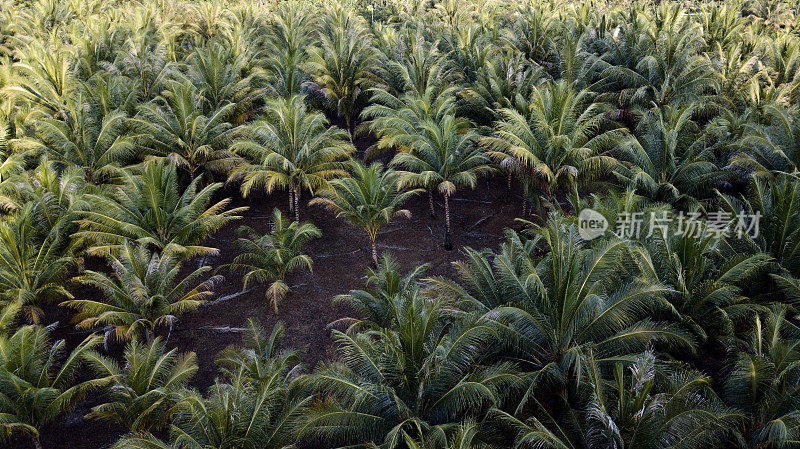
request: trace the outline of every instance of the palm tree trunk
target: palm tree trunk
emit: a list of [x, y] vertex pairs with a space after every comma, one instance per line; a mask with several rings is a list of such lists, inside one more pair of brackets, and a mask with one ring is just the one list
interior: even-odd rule
[[509, 204], [511, 200], [512, 177], [512, 172], [510, 171], [509, 170], [507, 178], [506, 193], [505, 204]]
[[378, 255], [376, 247], [376, 243], [375, 239], [371, 239], [371, 247], [372, 257], [375, 267], [377, 268], [379, 264], [378, 259]]
[[295, 221], [298, 222], [300, 221], [299, 200], [300, 193], [299, 189], [295, 188], [294, 191], [293, 198], [294, 196], [294, 207]]
[[41, 443], [39, 434], [37, 433], [32, 436], [33, 444], [35, 448], [36, 449], [43, 449], [43, 447]]
[[431, 218], [436, 218], [436, 216], [434, 207], [433, 194], [432, 192], [429, 188], [427, 191], [428, 195], [429, 209]]
[[291, 189], [288, 189], [288, 203], [289, 201], [288, 213], [291, 214], [293, 213], [294, 202], [293, 193], [293, 189], [289, 188]]
[[445, 208], [446, 230], [445, 237], [445, 241], [444, 246], [445, 250], [452, 250], [453, 246], [451, 239], [450, 211], [449, 204], [449, 194], [444, 194]]
[[146, 328], [145, 327], [144, 335], [145, 336], [143, 336], [146, 343], [152, 343], [153, 337], [151, 332], [150, 329]]

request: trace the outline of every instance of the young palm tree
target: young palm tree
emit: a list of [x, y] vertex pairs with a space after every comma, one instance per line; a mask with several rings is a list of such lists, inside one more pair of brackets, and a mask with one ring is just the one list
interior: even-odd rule
[[[62, 340], [52, 344], [49, 328], [38, 326], [25, 326], [10, 335], [0, 336], [0, 427], [0, 441], [6, 441], [10, 438], [29, 434], [36, 449], [42, 448], [38, 432], [60, 413], [73, 409], [89, 391], [101, 387], [108, 379], [100, 379], [89, 376], [78, 375], [81, 366], [88, 361], [91, 349], [102, 342], [102, 337], [94, 335], [87, 337], [70, 352], [66, 352], [66, 343]], [[62, 357], [63, 363], [57, 362]]]
[[755, 448], [789, 447], [800, 439], [800, 368], [800, 343], [797, 339], [799, 329], [786, 318], [786, 309], [776, 309], [764, 318], [756, 316], [745, 349], [734, 356], [727, 369], [723, 389], [723, 396], [729, 405], [736, 407], [745, 414], [746, 420], [742, 432], [746, 447]]
[[590, 350], [605, 364], [643, 350], [654, 341], [676, 350], [693, 352], [695, 343], [691, 335], [672, 323], [655, 321], [658, 316], [668, 316], [671, 307], [664, 297], [670, 289], [650, 280], [634, 261], [638, 259], [637, 249], [618, 239], [601, 240], [591, 248], [579, 238], [576, 225], [568, 219], [555, 216], [544, 225], [535, 228], [532, 240], [524, 239], [513, 231], [508, 231], [508, 240], [497, 254], [466, 249], [467, 260], [456, 264], [462, 280], [460, 284], [445, 278], [432, 279], [431, 295], [450, 299], [466, 309], [483, 312], [483, 318], [494, 325], [503, 354], [525, 365], [532, 372], [529, 390], [522, 398], [519, 407], [523, 408], [545, 391], [553, 395], [553, 403], [567, 406], [569, 393], [580, 386], [577, 380]]
[[[189, 56], [187, 76], [189, 80], [199, 91], [209, 109], [216, 112], [222, 120], [229, 120], [235, 124], [241, 123], [252, 111], [255, 103], [263, 92], [258, 86], [262, 84], [261, 79], [258, 73], [247, 73], [246, 67], [249, 62], [245, 59], [251, 56], [245, 53], [236, 55], [233, 48], [214, 43], [204, 48], [198, 48]], [[233, 104], [233, 108], [226, 107]]]
[[696, 112], [693, 106], [677, 108], [667, 107], [661, 109], [653, 109], [645, 112], [636, 130], [636, 139], [631, 139], [618, 147], [618, 158], [620, 162], [615, 169], [616, 176], [623, 182], [636, 188], [638, 193], [655, 201], [665, 202], [680, 208], [690, 208], [696, 205], [698, 199], [703, 199], [720, 179], [720, 173], [707, 154], [707, 149], [698, 124], [692, 120], [692, 115]]
[[554, 203], [554, 194], [557, 187], [575, 188], [579, 184], [599, 177], [607, 173], [616, 161], [610, 153], [627, 138], [627, 132], [610, 121], [601, 105], [592, 101], [592, 94], [587, 90], [575, 91], [564, 82], [547, 83], [534, 88], [529, 100], [520, 105], [524, 109], [506, 108], [499, 112], [501, 119], [495, 123], [495, 135], [483, 139], [481, 143], [488, 148], [488, 154], [502, 166], [519, 177], [522, 181], [528, 197], [533, 196], [538, 204], [538, 194], [530, 190], [535, 187], [545, 194], [549, 202]]
[[742, 417], [736, 410], [725, 406], [713, 391], [710, 379], [700, 373], [680, 366], [660, 366], [652, 352], [648, 351], [638, 356], [626, 369], [621, 362], [613, 366], [613, 377], [607, 379], [596, 366], [588, 367], [589, 376], [588, 387], [585, 391], [581, 411], [574, 410], [568, 416], [556, 417], [546, 412], [540, 419], [534, 417], [526, 422], [499, 411], [497, 420], [503, 422], [515, 433], [516, 447], [543, 447], [564, 448], [587, 447], [626, 447], [648, 449], [675, 447], [699, 449], [707, 447], [724, 447], [730, 434]]
[[0, 222], [0, 305], [13, 304], [19, 308], [29, 322], [39, 323], [44, 315], [44, 306], [59, 299], [73, 297], [63, 285], [75, 265], [75, 261], [65, 250], [69, 243], [63, 231], [64, 227], [58, 225], [43, 235], [37, 226], [38, 217], [32, 204], [27, 204], [12, 220]]
[[239, 214], [248, 208], [242, 207], [225, 210], [231, 199], [224, 199], [210, 206], [213, 195], [222, 187], [221, 183], [212, 184], [198, 190], [202, 179], [196, 178], [181, 194], [176, 165], [162, 161], [153, 161], [146, 164], [140, 177], [125, 171], [125, 184], [117, 189], [111, 197], [92, 195], [88, 198], [92, 207], [80, 213], [82, 217], [78, 222], [82, 228], [75, 236], [86, 241], [92, 254], [107, 254], [115, 251], [127, 241], [133, 241], [155, 252], [171, 251], [187, 258], [199, 255], [216, 254], [219, 250], [200, 245], [208, 236], [230, 222], [240, 218]]
[[710, 233], [705, 233], [698, 236], [688, 232], [680, 232], [673, 226], [669, 226], [662, 231], [657, 231], [648, 236], [641, 235], [639, 239], [648, 252], [644, 254], [658, 281], [672, 288], [666, 296], [699, 343], [704, 344], [710, 341], [728, 346], [735, 344], [734, 329], [747, 317], [759, 310], [758, 304], [742, 296], [742, 288], [755, 280], [760, 272], [764, 271], [772, 257], [762, 252], [746, 252], [734, 241], [735, 235], [728, 238]]
[[314, 82], [309, 84], [313, 90], [319, 92], [327, 103], [335, 110], [339, 117], [344, 119], [352, 142], [354, 121], [366, 99], [377, 60], [377, 55], [371, 44], [370, 34], [366, 30], [363, 24], [363, 19], [339, 4], [333, 7], [322, 19], [322, 30], [319, 36], [321, 46], [310, 49], [309, 70], [314, 76]]
[[115, 360], [97, 353], [87, 353], [87, 360], [100, 377], [112, 379], [105, 391], [107, 402], [93, 407], [87, 418], [113, 421], [124, 426], [132, 432], [139, 433], [162, 429], [170, 422], [175, 406], [180, 399], [179, 391], [185, 387], [197, 370], [196, 357], [192, 352], [180, 354], [174, 349], [167, 351], [166, 345], [159, 337], [149, 343], [142, 343], [134, 339], [127, 346], [124, 353], [124, 365], [120, 366]]
[[98, 326], [108, 327], [106, 333], [115, 337], [120, 341], [127, 341], [137, 337], [148, 343], [153, 342], [155, 329], [166, 324], [171, 330], [179, 315], [196, 309], [213, 295], [214, 285], [222, 280], [222, 276], [213, 276], [201, 282], [201, 278], [211, 270], [211, 266], [203, 266], [186, 274], [179, 255], [167, 250], [159, 254], [151, 252], [146, 246], [126, 243], [119, 248], [118, 255], [108, 255], [113, 271], [112, 275], [90, 270], [75, 278], [77, 282], [97, 288], [103, 294], [103, 299], [75, 299], [61, 303], [78, 311], [75, 320], [80, 328], [92, 329]]
[[280, 449], [292, 446], [296, 441], [312, 398], [301, 390], [293, 387], [292, 381], [294, 370], [282, 363], [268, 363], [270, 371], [264, 374], [271, 381], [265, 385], [252, 381], [245, 375], [238, 375], [225, 384], [218, 381], [209, 388], [205, 397], [195, 392], [186, 392], [179, 406], [179, 411], [173, 422], [171, 444], [165, 444], [150, 434], [126, 436], [113, 445], [114, 449], [155, 448], [201, 447], [209, 449], [248, 448]]
[[36, 122], [36, 134], [51, 160], [57, 163], [78, 168], [83, 171], [86, 182], [99, 185], [119, 179], [122, 166], [132, 162], [139, 150], [135, 145], [133, 137], [127, 134], [127, 117], [123, 111], [104, 113], [99, 105], [81, 95], [76, 98], [67, 113], [71, 118], [66, 121], [50, 118], [45, 118]]
[[275, 377], [275, 373], [287, 373], [292, 377], [301, 367], [297, 349], [280, 350], [280, 348], [285, 331], [285, 325], [279, 321], [269, 332], [259, 324], [255, 318], [249, 318], [246, 324], [246, 331], [243, 337], [243, 345], [229, 347], [220, 352], [215, 362], [220, 368], [223, 374], [232, 379], [240, 376], [250, 382], [255, 383], [265, 390], [270, 390], [276, 387], [282, 381], [280, 377]]
[[411, 217], [410, 211], [399, 208], [411, 197], [423, 190], [399, 191], [397, 172], [391, 169], [384, 170], [383, 164], [377, 162], [368, 167], [359, 162], [355, 161], [351, 164], [352, 177], [336, 179], [330, 182], [330, 188], [321, 192], [319, 197], [312, 200], [310, 204], [319, 204], [336, 213], [338, 217], [344, 217], [355, 226], [360, 227], [366, 231], [370, 240], [373, 263], [378, 266], [378, 255], [376, 247], [377, 234], [382, 226], [387, 224], [395, 218], [400, 216]]
[[301, 87], [308, 77], [302, 70], [309, 56], [309, 50], [311, 43], [312, 20], [310, 20], [310, 14], [302, 2], [284, 2], [279, 5], [273, 16], [267, 43], [269, 49], [265, 63], [266, 69], [277, 93], [281, 96], [288, 98], [301, 93]]
[[523, 379], [510, 363], [484, 365], [480, 362], [490, 346], [491, 332], [486, 325], [468, 320], [451, 322], [445, 318], [449, 308], [441, 301], [424, 298], [419, 294], [392, 296], [392, 304], [396, 319], [392, 327], [352, 335], [333, 330], [340, 355], [339, 362], [324, 365], [316, 372], [297, 380], [300, 384], [320, 393], [321, 399], [315, 406], [303, 431], [304, 440], [342, 447], [365, 442], [391, 449], [405, 448], [408, 440], [425, 441], [427, 447], [445, 447], [454, 427], [463, 420], [472, 419], [480, 421], [488, 409], [503, 402], [523, 387]]
[[444, 196], [446, 225], [444, 246], [446, 250], [452, 249], [451, 232], [450, 197], [461, 187], [475, 188], [479, 177], [492, 172], [488, 157], [477, 145], [478, 134], [472, 127], [469, 121], [451, 114], [447, 114], [438, 119], [426, 118], [421, 121], [418, 130], [408, 130], [398, 129], [392, 140], [394, 144], [407, 148], [395, 156], [391, 164], [398, 167], [400, 186], [422, 187], [431, 190], [437, 190]]
[[146, 140], [146, 147], [149, 153], [160, 158], [166, 158], [188, 174], [192, 181], [197, 178], [206, 178], [204, 182], [213, 179], [213, 174], [225, 175], [238, 164], [237, 156], [228, 150], [238, 130], [228, 122], [236, 105], [228, 102], [218, 109], [212, 109], [200, 91], [190, 86], [174, 82], [154, 102], [143, 105], [131, 124]]
[[5, 211], [15, 210], [18, 206], [15, 196], [16, 187], [13, 181], [15, 177], [24, 171], [25, 167], [25, 161], [21, 154], [13, 151], [13, 147], [11, 142], [12, 138], [7, 120], [0, 113], [0, 210]]
[[738, 220], [739, 215], [759, 218], [750, 218], [744, 226], [754, 225], [753, 229], [740, 235], [736, 233], [736, 238], [742, 239], [749, 247], [750, 252], [763, 252], [769, 254], [786, 270], [793, 276], [800, 276], [800, 181], [795, 176], [785, 175], [778, 175], [773, 178], [753, 177], [748, 190], [742, 199], [727, 195], [719, 195], [722, 209]]
[[272, 231], [262, 235], [246, 225], [241, 227], [236, 231], [240, 237], [237, 241], [240, 251], [232, 263], [221, 267], [236, 272], [243, 272], [243, 288], [248, 289], [252, 283], [263, 284], [270, 283], [265, 295], [277, 314], [278, 305], [291, 290], [285, 278], [290, 272], [305, 268], [312, 271], [312, 261], [310, 256], [302, 253], [303, 247], [312, 240], [321, 236], [321, 232], [311, 223], [302, 223], [285, 218], [279, 210], [275, 209], [273, 213]]
[[264, 188], [268, 194], [276, 188], [286, 188], [289, 192], [290, 211], [294, 211], [295, 221], [299, 221], [299, 200], [302, 190], [308, 190], [313, 195], [327, 185], [329, 179], [347, 176], [345, 159], [355, 150], [348, 141], [345, 132], [336, 127], [330, 127], [323, 113], [308, 111], [302, 96], [293, 96], [287, 99], [275, 99], [267, 102], [265, 119], [254, 124], [250, 139], [238, 141], [232, 148], [249, 162], [236, 168], [232, 174], [232, 178], [242, 180], [241, 192], [246, 197], [255, 189]]
[[72, 167], [58, 171], [58, 164], [44, 158], [39, 161], [39, 166], [15, 178], [15, 194], [20, 202], [31, 207], [31, 212], [36, 230], [40, 235], [45, 235], [57, 229], [65, 236], [73, 233], [78, 227], [73, 221], [78, 218], [78, 213], [87, 207], [87, 189], [82, 170]]

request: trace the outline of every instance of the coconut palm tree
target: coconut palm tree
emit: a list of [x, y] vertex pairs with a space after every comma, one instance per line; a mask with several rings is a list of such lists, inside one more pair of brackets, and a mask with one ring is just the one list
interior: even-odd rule
[[[107, 382], [108, 378], [100, 379], [90, 376], [78, 376], [80, 369], [88, 360], [88, 355], [94, 347], [101, 343], [102, 337], [94, 335], [88, 336], [71, 351], [67, 353], [64, 339], [51, 343], [51, 329], [39, 326], [23, 326], [12, 334], [0, 336], [0, 417], [0, 441], [6, 441], [13, 437], [29, 435], [36, 449], [42, 449], [39, 433], [42, 428], [60, 413], [73, 409], [89, 391], [99, 388]], [[63, 357], [63, 363], [57, 362]]]
[[745, 250], [751, 253], [760, 251], [771, 255], [780, 265], [785, 270], [794, 276], [800, 276], [800, 219], [798, 198], [800, 198], [800, 181], [793, 176], [787, 175], [779, 175], [774, 178], [753, 177], [743, 198], [720, 194], [720, 208], [738, 220], [743, 219], [743, 227], [734, 235], [748, 246]]
[[193, 182], [195, 178], [206, 178], [204, 182], [210, 181], [214, 174], [225, 175], [239, 163], [237, 157], [229, 148], [235, 137], [238, 128], [233, 127], [229, 121], [236, 105], [227, 102], [217, 109], [211, 107], [203, 92], [189, 85], [174, 82], [152, 102], [143, 105], [132, 121], [132, 125], [145, 140], [145, 146], [148, 152], [156, 157], [168, 159], [188, 175]]
[[275, 377], [275, 373], [288, 373], [292, 377], [301, 367], [297, 349], [280, 350], [286, 326], [280, 321], [269, 331], [262, 327], [256, 319], [250, 317], [246, 324], [246, 329], [241, 346], [232, 346], [221, 351], [216, 359], [216, 363], [220, 368], [223, 374], [232, 379], [241, 376], [249, 381], [257, 384], [265, 390], [270, 390], [276, 387], [282, 381], [279, 377]]
[[[585, 409], [559, 420], [552, 415], [522, 420], [499, 411], [497, 421], [503, 421], [515, 434], [515, 448], [541, 447], [575, 448], [580, 447], [631, 447], [642, 448], [683, 447], [687, 448], [724, 447], [741, 416], [736, 410], [725, 406], [712, 389], [711, 379], [698, 372], [679, 366], [661, 366], [651, 351], [639, 355], [627, 368], [621, 362], [614, 365], [611, 376], [605, 379], [596, 366], [586, 370], [591, 374], [585, 394]], [[574, 427], [568, 421], [577, 419]]]
[[71, 118], [66, 121], [50, 118], [45, 118], [36, 122], [36, 135], [50, 159], [56, 163], [78, 168], [83, 171], [86, 182], [97, 185], [113, 182], [121, 177], [121, 168], [131, 163], [139, 151], [134, 142], [133, 136], [127, 134], [127, 117], [123, 111], [104, 113], [99, 104], [93, 104], [92, 100], [80, 95], [74, 101], [67, 113]]
[[113, 421], [124, 426], [130, 431], [138, 433], [164, 428], [171, 418], [176, 404], [180, 399], [179, 391], [185, 387], [197, 370], [196, 357], [193, 352], [179, 354], [176, 349], [167, 350], [164, 342], [158, 337], [150, 343], [143, 343], [133, 339], [125, 349], [122, 366], [112, 358], [96, 353], [87, 353], [88, 364], [97, 372], [98, 376], [112, 379], [105, 391], [106, 398], [104, 403], [93, 407], [87, 418]]
[[308, 71], [313, 74], [314, 81], [308, 85], [314, 92], [318, 92], [329, 106], [344, 120], [352, 143], [354, 122], [367, 97], [367, 93], [374, 76], [374, 70], [377, 60], [377, 55], [371, 44], [371, 39], [364, 26], [362, 18], [354, 14], [347, 8], [336, 4], [321, 19], [322, 30], [319, 34], [320, 45], [311, 49], [308, 64]]
[[286, 188], [289, 192], [290, 211], [294, 211], [295, 221], [299, 221], [299, 201], [302, 190], [308, 190], [312, 195], [327, 186], [328, 180], [347, 175], [345, 160], [354, 150], [342, 129], [328, 126], [328, 121], [322, 113], [308, 111], [302, 96], [293, 96], [287, 99], [269, 100], [265, 108], [266, 117], [252, 125], [252, 138], [238, 141], [232, 148], [248, 162], [237, 167], [230, 177], [242, 181], [241, 189], [244, 197], [249, 196], [253, 190], [263, 188], [268, 194], [277, 188]]
[[[203, 48], [197, 48], [187, 59], [188, 64], [187, 77], [205, 99], [205, 103], [210, 110], [217, 112], [222, 120], [228, 120], [235, 124], [241, 123], [252, 111], [256, 102], [263, 93], [263, 89], [258, 89], [263, 83], [263, 77], [257, 72], [248, 73], [246, 67], [249, 62], [246, 58], [253, 56], [246, 53], [235, 54], [235, 49], [215, 43]], [[234, 105], [228, 110], [227, 105]]]
[[427, 117], [420, 121], [418, 130], [397, 129], [391, 140], [394, 145], [406, 148], [393, 158], [391, 165], [398, 168], [400, 187], [422, 187], [429, 190], [437, 190], [444, 196], [446, 225], [444, 246], [446, 250], [452, 249], [451, 232], [450, 197], [461, 187], [474, 188], [480, 176], [490, 174], [493, 170], [485, 153], [477, 146], [478, 134], [467, 120], [449, 113], [438, 118]]
[[653, 200], [669, 203], [679, 208], [690, 209], [696, 206], [699, 199], [704, 199], [721, 178], [721, 173], [711, 160], [699, 126], [691, 119], [695, 111], [693, 105], [678, 108], [668, 107], [660, 109], [652, 109], [646, 112], [637, 126], [635, 134], [636, 138], [628, 140], [616, 150], [620, 162], [615, 168], [615, 173], [622, 182], [636, 188], [637, 193]]
[[172, 426], [170, 444], [166, 444], [150, 434], [126, 436], [113, 445], [114, 449], [200, 447], [212, 449], [223, 449], [232, 447], [278, 449], [289, 447], [295, 443], [312, 398], [293, 386], [292, 379], [294, 372], [291, 367], [281, 363], [268, 363], [270, 371], [264, 375], [271, 381], [265, 385], [253, 381], [246, 375], [238, 375], [225, 384], [218, 381], [208, 389], [205, 397], [196, 392], [188, 392], [184, 396]]
[[487, 325], [494, 326], [502, 354], [524, 364], [532, 372], [528, 391], [521, 399], [518, 410], [524, 408], [546, 391], [556, 406], [569, 407], [569, 396], [580, 385], [578, 381], [591, 351], [601, 365], [613, 364], [620, 358], [642, 351], [655, 341], [667, 348], [692, 353], [695, 345], [694, 338], [675, 323], [655, 321], [660, 316], [668, 316], [671, 307], [664, 297], [670, 290], [648, 278], [634, 261], [639, 258], [636, 248], [616, 239], [605, 239], [590, 247], [579, 238], [576, 225], [568, 219], [554, 216], [544, 225], [534, 227], [532, 239], [527, 239], [512, 231], [498, 253], [466, 249], [467, 259], [457, 264], [461, 283], [439, 277], [432, 279], [430, 296], [451, 299], [463, 308], [481, 313]]
[[391, 168], [384, 170], [383, 164], [377, 162], [368, 167], [359, 162], [355, 161], [351, 165], [352, 177], [336, 179], [330, 182], [330, 189], [324, 190], [309, 204], [319, 204], [336, 213], [337, 217], [344, 217], [353, 225], [364, 229], [367, 233], [370, 240], [373, 263], [378, 266], [378, 256], [376, 246], [377, 235], [381, 227], [389, 223], [395, 218], [401, 216], [412, 218], [409, 210], [399, 208], [411, 197], [423, 190], [400, 191], [398, 187], [398, 173]]
[[[671, 291], [665, 295], [699, 343], [721, 343], [726, 346], [733, 345], [736, 326], [760, 309], [759, 304], [744, 297], [742, 288], [757, 280], [758, 275], [764, 272], [771, 260], [770, 255], [760, 252], [746, 252], [733, 240], [736, 234], [726, 237], [708, 231], [696, 236], [690, 232], [678, 232], [674, 225], [658, 229], [650, 235], [642, 233], [639, 240], [647, 250], [645, 257], [657, 281], [671, 287]], [[729, 234], [734, 225], [735, 217], [731, 217], [729, 226]], [[663, 210], [658, 213], [657, 217], [665, 217]]]
[[303, 68], [308, 60], [311, 41], [312, 22], [309, 18], [310, 14], [302, 2], [285, 2], [280, 4], [271, 18], [270, 33], [267, 41], [268, 49], [265, 66], [275, 90], [280, 95], [287, 98], [301, 94], [301, 87], [308, 77]]
[[269, 283], [265, 296], [278, 314], [278, 305], [291, 290], [286, 281], [286, 276], [291, 272], [304, 268], [312, 271], [312, 258], [302, 252], [304, 246], [312, 240], [322, 235], [318, 228], [311, 223], [303, 223], [287, 219], [277, 208], [273, 212], [272, 228], [270, 232], [262, 235], [250, 227], [242, 226], [236, 231], [240, 237], [237, 241], [240, 251], [231, 264], [220, 267], [236, 272], [243, 272], [243, 288], [248, 289], [252, 283], [263, 284]]
[[89, 269], [75, 278], [77, 282], [97, 288], [103, 297], [96, 299], [72, 299], [61, 303], [78, 311], [74, 320], [80, 328], [93, 329], [99, 326], [105, 327], [107, 336], [114, 336], [119, 342], [140, 338], [149, 344], [153, 341], [156, 328], [167, 325], [171, 330], [179, 315], [195, 310], [214, 294], [213, 287], [222, 280], [222, 276], [213, 276], [203, 281], [200, 280], [211, 270], [211, 266], [203, 266], [194, 270], [185, 270], [180, 255], [168, 249], [160, 254], [152, 252], [146, 246], [123, 243], [115, 255], [107, 255], [114, 272], [110, 275]]
[[429, 268], [428, 264], [418, 266], [404, 275], [400, 272], [397, 260], [388, 253], [382, 253], [378, 267], [368, 269], [367, 273], [366, 288], [361, 290], [352, 290], [346, 294], [337, 295], [332, 302], [337, 305], [342, 304], [355, 311], [354, 316], [335, 321], [348, 324], [348, 334], [363, 329], [371, 329], [392, 328], [397, 326], [400, 312], [395, 306], [403, 303], [396, 296], [417, 295], [420, 288], [420, 281], [422, 277]]
[[125, 183], [116, 189], [112, 196], [92, 195], [88, 197], [91, 207], [81, 212], [80, 229], [74, 236], [85, 241], [91, 254], [105, 254], [116, 251], [127, 241], [133, 241], [155, 252], [171, 251], [187, 258], [199, 255], [218, 254], [218, 249], [200, 245], [208, 236], [232, 221], [240, 218], [239, 214], [248, 208], [242, 207], [224, 210], [231, 200], [226, 198], [211, 205], [213, 195], [222, 187], [222, 183], [215, 183], [200, 189], [201, 178], [195, 178], [184, 191], [180, 190], [177, 168], [174, 164], [163, 161], [153, 161], [146, 164], [140, 176], [125, 171]]
[[72, 296], [64, 286], [71, 270], [75, 265], [75, 261], [66, 250], [69, 243], [66, 234], [62, 233], [64, 226], [57, 226], [43, 234], [37, 226], [38, 217], [33, 204], [28, 203], [18, 212], [12, 220], [0, 222], [0, 305], [15, 304], [30, 323], [39, 323], [43, 318], [45, 305]]
[[745, 349], [739, 352], [730, 360], [724, 379], [723, 396], [728, 404], [741, 410], [746, 418], [742, 431], [745, 447], [756, 448], [789, 447], [800, 439], [800, 398], [798, 394], [800, 370], [800, 343], [797, 339], [799, 329], [786, 319], [786, 309], [778, 308], [763, 318], [757, 316], [753, 318], [753, 327], [748, 336]]
[[322, 399], [313, 408], [303, 432], [303, 439], [311, 443], [324, 442], [338, 447], [366, 442], [386, 448], [404, 448], [409, 440], [425, 441], [428, 447], [445, 447], [455, 425], [466, 419], [480, 420], [489, 408], [501, 403], [523, 387], [523, 378], [509, 363], [482, 365], [481, 360], [489, 346], [488, 339], [491, 333], [485, 325], [468, 320], [454, 321], [446, 319], [447, 307], [442, 301], [425, 299], [420, 294], [394, 296], [392, 300], [397, 319], [395, 326], [352, 335], [333, 330], [341, 361], [323, 365], [317, 372], [297, 380], [301, 384], [319, 393]]
[[554, 203], [554, 192], [559, 187], [575, 188], [579, 184], [595, 179], [607, 173], [616, 161], [612, 155], [613, 150], [628, 138], [628, 133], [608, 119], [603, 106], [592, 101], [592, 95], [588, 90], [575, 91], [562, 81], [554, 83], [549, 82], [534, 88], [529, 100], [519, 105], [523, 109], [505, 108], [499, 111], [501, 119], [496, 122], [493, 136], [482, 139], [482, 144], [488, 148], [488, 154], [511, 173], [515, 173], [522, 180], [527, 197], [533, 197], [539, 205], [537, 189], [545, 195], [549, 202]]

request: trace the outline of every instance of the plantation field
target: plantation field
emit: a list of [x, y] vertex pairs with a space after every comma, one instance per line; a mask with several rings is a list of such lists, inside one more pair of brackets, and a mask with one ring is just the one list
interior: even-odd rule
[[0, 0], [0, 448], [149, 449], [800, 449], [800, 39], [797, 3], [783, 0], [687, 1], [334, 0]]

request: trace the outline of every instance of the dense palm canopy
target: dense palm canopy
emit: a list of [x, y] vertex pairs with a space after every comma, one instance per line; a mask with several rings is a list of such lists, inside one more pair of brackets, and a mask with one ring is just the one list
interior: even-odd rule
[[242, 207], [225, 210], [231, 199], [224, 199], [212, 204], [214, 193], [222, 187], [221, 182], [202, 187], [200, 178], [195, 178], [185, 189], [181, 189], [176, 166], [167, 162], [155, 161], [145, 165], [141, 175], [127, 174], [124, 185], [118, 187], [112, 196], [94, 195], [89, 199], [92, 205], [81, 213], [82, 217], [79, 221], [82, 229], [75, 236], [85, 239], [91, 253], [98, 254], [114, 253], [125, 241], [133, 241], [158, 253], [167, 250], [183, 253], [188, 257], [216, 253], [217, 249], [201, 245], [203, 238], [240, 216], [236, 215], [247, 209]]
[[0, 0], [0, 445], [12, 447], [100, 447], [170, 449], [350, 448], [512, 449], [793, 449], [800, 445], [799, 339], [800, 273], [800, 34], [795, 4], [783, 0], [580, 2], [569, 0], [323, 0], [266, 2], [254, 0]]
[[326, 117], [321, 112], [309, 111], [303, 96], [293, 96], [287, 99], [272, 99], [265, 107], [265, 118], [253, 124], [253, 138], [237, 142], [232, 148], [246, 159], [247, 163], [239, 166], [232, 175], [241, 180], [242, 195], [249, 196], [254, 190], [263, 189], [270, 194], [276, 189], [288, 189], [290, 208], [295, 211], [295, 221], [299, 220], [299, 199], [304, 189], [313, 194], [327, 185], [329, 179], [346, 175], [346, 165], [344, 160], [353, 150], [344, 131], [334, 126], [329, 126]]
[[149, 343], [143, 343], [133, 340], [125, 349], [124, 364], [120, 365], [115, 360], [97, 353], [87, 354], [87, 360], [100, 377], [112, 378], [107, 390], [107, 402], [94, 407], [88, 417], [97, 419], [114, 421], [135, 432], [162, 429], [169, 421], [179, 398], [178, 391], [187, 384], [197, 370], [195, 353], [178, 354], [176, 349], [166, 350], [166, 345], [159, 337]]
[[[20, 434], [30, 434], [37, 448], [41, 447], [39, 440], [39, 429], [60, 413], [72, 409], [90, 391], [103, 385], [108, 378], [93, 378], [89, 376], [78, 376], [81, 366], [91, 359], [91, 350], [101, 342], [102, 338], [94, 335], [87, 337], [70, 352], [66, 352], [66, 343], [62, 340], [52, 344], [49, 329], [41, 326], [25, 326], [10, 335], [0, 337], [0, 424], [0, 440], [5, 441]], [[65, 356], [63, 362], [56, 362], [60, 356]]]
[[151, 342], [157, 327], [167, 325], [171, 328], [180, 314], [194, 310], [212, 295], [214, 284], [222, 280], [221, 276], [216, 276], [200, 281], [211, 268], [206, 266], [183, 274], [179, 256], [170, 250], [161, 254], [152, 252], [142, 245], [124, 244], [117, 255], [108, 256], [114, 275], [88, 270], [75, 279], [80, 283], [92, 286], [99, 290], [102, 297], [91, 299], [73, 299], [62, 304], [78, 310], [76, 318], [79, 327], [92, 329], [99, 326], [108, 328], [107, 332], [123, 342], [136, 337]]

